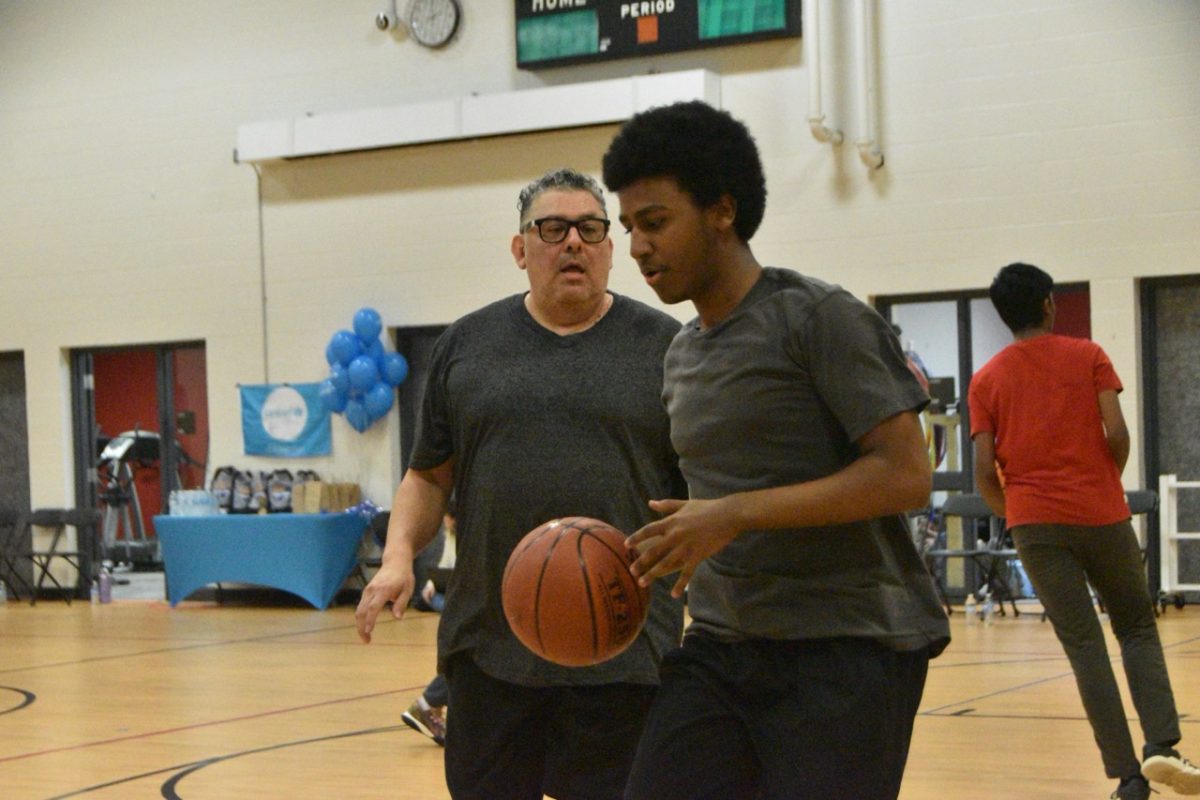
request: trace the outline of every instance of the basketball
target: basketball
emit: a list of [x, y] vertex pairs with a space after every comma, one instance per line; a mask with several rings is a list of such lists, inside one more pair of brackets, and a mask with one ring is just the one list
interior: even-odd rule
[[530, 650], [544, 659], [565, 666], [586, 666], [606, 661], [626, 649], [640, 633], [649, 609], [649, 590], [638, 585], [628, 569], [634, 558], [625, 547], [625, 535], [605, 522], [585, 517], [570, 517], [546, 522], [524, 536], [508, 559], [502, 582], [502, 598], [505, 615], [514, 634]]

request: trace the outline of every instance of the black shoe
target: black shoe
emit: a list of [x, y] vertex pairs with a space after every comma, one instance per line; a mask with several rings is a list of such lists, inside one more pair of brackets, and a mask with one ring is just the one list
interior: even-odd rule
[[1121, 781], [1118, 787], [1110, 796], [1110, 800], [1149, 800], [1151, 792], [1147, 779], [1141, 776], [1132, 776]]

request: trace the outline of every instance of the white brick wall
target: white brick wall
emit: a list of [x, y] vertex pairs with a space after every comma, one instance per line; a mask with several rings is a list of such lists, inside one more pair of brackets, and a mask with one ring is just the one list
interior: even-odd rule
[[[263, 364], [258, 183], [253, 167], [231, 160], [237, 125], [316, 112], [343, 111], [696, 67], [721, 73], [723, 105], [748, 122], [763, 150], [770, 192], [767, 217], [754, 245], [758, 258], [842, 283], [860, 296], [984, 287], [998, 266], [1018, 258], [1038, 263], [1063, 281], [1091, 281], [1094, 335], [1110, 352], [1127, 385], [1126, 414], [1139, 409], [1135, 280], [1141, 277], [1200, 272], [1200, 6], [1189, 0], [1007, 0], [879, 0], [879, 124], [887, 167], [868, 176], [852, 148], [820, 145], [807, 132], [807, 74], [798, 40], [535, 73], [514, 70], [512, 9], [507, 2], [466, 2], [457, 40], [437, 52], [374, 31], [375, 0], [217, 0], [201, 3], [39, 1], [0, 3], [0, 349], [25, 351], [33, 503], [61, 506], [71, 495], [69, 400], [64, 353], [72, 347], [192, 340], [207, 342], [212, 464], [253, 462], [242, 456], [236, 382], [317, 380], [324, 375], [324, 342], [364, 304], [379, 308], [388, 326], [442, 323], [525, 284], [508, 253], [519, 186], [546, 168], [566, 163], [594, 172], [614, 128], [605, 127], [441, 144], [266, 165], [262, 177], [268, 364]], [[313, 467], [334, 477], [362, 481], [371, 498], [386, 505], [397, 479], [396, 420], [360, 436], [335, 420], [335, 456]], [[849, 3], [829, 4], [825, 110], [852, 142], [857, 136]], [[656, 302], [636, 278], [618, 231], [614, 289]], [[1125, 477], [1139, 483], [1136, 462]]]

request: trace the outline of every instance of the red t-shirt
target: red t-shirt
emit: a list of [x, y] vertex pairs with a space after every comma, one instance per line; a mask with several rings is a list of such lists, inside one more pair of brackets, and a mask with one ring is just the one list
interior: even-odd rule
[[969, 388], [970, 433], [991, 432], [995, 437], [996, 460], [1003, 474], [1007, 525], [1034, 524], [1108, 525], [1130, 517], [1118, 468], [1107, 444], [1097, 397], [1101, 391], [1122, 389], [1122, 385], [1103, 349], [1089, 340], [1049, 334], [1014, 342], [999, 353], [974, 375]]

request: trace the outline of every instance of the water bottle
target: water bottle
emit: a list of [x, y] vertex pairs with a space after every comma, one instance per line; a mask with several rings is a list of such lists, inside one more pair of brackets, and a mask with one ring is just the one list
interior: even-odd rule
[[968, 592], [964, 604], [964, 612], [966, 619], [966, 625], [971, 626], [977, 622], [977, 612], [976, 599], [973, 592]]
[[100, 574], [98, 580], [98, 596], [100, 604], [107, 604], [112, 602], [112, 575], [109, 567], [105, 565]]
[[90, 601], [93, 606], [99, 603], [99, 578], [98, 576], [90, 582]]
[[986, 596], [983, 605], [982, 615], [984, 624], [989, 626], [993, 624], [995, 615], [995, 603], [990, 591]]

